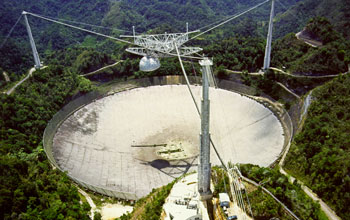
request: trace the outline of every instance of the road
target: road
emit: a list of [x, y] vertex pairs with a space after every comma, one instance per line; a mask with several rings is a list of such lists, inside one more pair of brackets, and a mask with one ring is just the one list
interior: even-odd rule
[[304, 34], [304, 30], [300, 32], [299, 32], [295, 35], [297, 39], [302, 41], [312, 47], [316, 48], [320, 46], [322, 46], [322, 42], [315, 40], [310, 39], [305, 36], [304, 36], [303, 32]]
[[32, 76], [32, 73], [36, 70], [34, 67], [30, 69], [28, 75], [20, 81], [13, 86], [13, 87], [9, 89], [6, 93], [8, 95], [12, 94], [13, 91], [24, 82], [30, 77]]
[[[262, 72], [248, 72], [247, 74], [255, 76], [264, 75], [264, 73]], [[239, 74], [244, 73], [241, 71], [237, 71], [226, 69], [225, 70], [232, 73]]]
[[[314, 193], [313, 193], [311, 189], [310, 189], [306, 186], [305, 185], [301, 185], [301, 186], [305, 193], [309, 195], [314, 201], [318, 201], [322, 209], [325, 213], [329, 219], [336, 220], [341, 220], [341, 218], [337, 216], [335, 212], [326, 204]], [[298, 182], [300, 182], [299, 180]]]
[[[324, 202], [316, 195], [318, 194], [313, 193], [311, 189], [307, 187], [304, 183], [299, 180], [296, 181], [301, 185], [301, 187], [305, 193], [316, 202], [319, 202], [321, 208], [330, 220], [341, 220], [341, 218], [337, 216], [335, 212]], [[290, 175], [282, 168], [287, 154], [289, 152], [290, 144], [292, 143], [289, 143], [284, 154], [283, 155], [279, 163], [279, 171], [283, 174], [288, 177], [289, 181], [293, 183], [295, 179], [295, 178]]]
[[[311, 197], [315, 202], [319, 202], [321, 208], [330, 220], [341, 220], [341, 218], [337, 216], [335, 212], [324, 202], [316, 195], [318, 194], [313, 193], [312, 190], [307, 187], [304, 183], [299, 180], [297, 180], [301, 187], [307, 195]], [[289, 152], [290, 146], [291, 143], [289, 141], [289, 143], [286, 147], [285, 153], [283, 155], [279, 163], [279, 171], [283, 174], [288, 177], [289, 181], [292, 183], [294, 182], [295, 178], [290, 175], [282, 168], [287, 154]], [[281, 107], [277, 104], [269, 102], [272, 104], [277, 108], [279, 108]]]
[[[298, 78], [306, 78], [310, 79], [325, 78], [333, 78], [339, 76], [340, 74], [330, 75], [315, 76], [309, 75], [295, 75], [284, 71], [280, 69], [274, 67], [270, 67], [270, 69], [277, 71], [280, 73], [287, 75], [291, 77]], [[349, 71], [344, 73], [340, 73], [342, 74], [341, 75], [345, 75], [350, 73], [350, 68]]]
[[[270, 69], [274, 70], [282, 74], [287, 75], [294, 78], [306, 78], [310, 79], [325, 78], [333, 78], [339, 76], [339, 74], [331, 75], [311, 76], [313, 75], [296, 75], [286, 72], [285, 71], [275, 67], [270, 67]], [[246, 74], [254, 76], [264, 75], [264, 72], [260, 71], [261, 72], [249, 72]], [[226, 69], [225, 70], [231, 73], [239, 74], [244, 73], [241, 71], [237, 71]], [[345, 75], [350, 73], [350, 65], [349, 67], [349, 71], [344, 73], [341, 74], [344, 75]]]
[[[316, 202], [319, 202], [321, 208], [327, 216], [329, 218], [327, 219], [336, 220], [341, 220], [341, 218], [337, 216], [335, 212], [324, 202], [319, 198], [317, 194], [316, 194], [302, 182], [299, 180], [297, 180], [301, 187], [307, 195], [311, 198]], [[294, 182], [295, 178], [291, 176], [280, 166], [280, 172], [285, 175], [289, 177], [289, 181], [292, 182]]]
[[91, 212], [89, 216], [90, 216], [91, 219], [94, 219], [94, 213], [96, 210], [96, 206], [90, 196], [84, 191], [77, 186], [78, 190], [79, 193], [83, 195], [86, 199], [91, 208]]

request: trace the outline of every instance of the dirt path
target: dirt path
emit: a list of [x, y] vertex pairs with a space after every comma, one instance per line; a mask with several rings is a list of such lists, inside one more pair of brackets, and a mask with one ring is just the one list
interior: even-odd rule
[[[309, 188], [302, 182], [299, 180], [297, 180], [301, 187], [307, 195], [311, 197], [315, 202], [319, 202], [321, 208], [330, 220], [341, 220], [341, 218], [337, 216], [335, 212], [324, 202]], [[281, 159], [279, 163], [279, 171], [286, 176], [287, 176], [290, 182], [294, 182], [295, 178], [288, 174], [283, 168], [284, 163], [286, 156], [289, 151], [289, 150], [291, 143], [289, 143], [286, 150]]]
[[300, 32], [299, 32], [295, 35], [297, 39], [302, 41], [312, 47], [316, 48], [320, 46], [322, 46], [322, 42], [315, 40], [311, 39], [308, 37], [304, 35], [304, 30]]
[[[296, 75], [286, 72], [283, 70], [279, 69], [275, 67], [270, 67], [270, 69], [274, 70], [282, 74], [284, 74], [294, 78], [299, 78], [314, 79], [329, 78], [333, 78], [339, 76], [340, 74], [330, 75], [313, 76], [311, 75]], [[345, 75], [350, 73], [350, 71], [344, 73], [340, 73], [342, 74], [341, 75]]]
[[96, 210], [96, 206], [93, 201], [91, 197], [84, 191], [78, 187], [78, 192], [84, 196], [89, 204], [91, 208], [91, 212], [89, 216], [92, 219], [94, 219], [94, 213]]
[[98, 73], [98, 72], [111, 67], [115, 66], [120, 63], [124, 61], [123, 60], [119, 60], [121, 61], [118, 61], [115, 63], [101, 68], [92, 72], [81, 75], [82, 76], [88, 76], [93, 75], [97, 73]]
[[[249, 76], [250, 75], [256, 76], [263, 75], [265, 74], [262, 72], [248, 72]], [[232, 73], [239, 74], [244, 73], [241, 71], [237, 71], [226, 69], [225, 70]]]
[[[333, 78], [339, 76], [339, 74], [331, 75], [311, 76], [313, 75], [296, 75], [286, 72], [285, 71], [275, 67], [270, 67], [270, 69], [274, 70], [282, 74], [287, 75], [294, 78], [305, 78], [310, 79], [327, 78]], [[264, 73], [260, 71], [261, 72], [249, 72], [246, 74], [254, 76], [264, 75]], [[226, 69], [225, 70], [231, 73], [238, 74], [244, 73], [241, 71], [237, 71]], [[349, 67], [349, 71], [344, 73], [341, 74], [344, 75], [345, 75], [350, 73], [350, 65]]]
[[[328, 205], [319, 198], [317, 194], [316, 194], [302, 182], [299, 180], [297, 180], [301, 187], [307, 195], [311, 198], [316, 202], [319, 202], [320, 205], [322, 210], [327, 216], [329, 219], [334, 220], [340, 220], [342, 219], [338, 216], [336, 214]], [[280, 172], [285, 175], [289, 177], [289, 181], [292, 182], [296, 179], [295, 178], [291, 176], [280, 166]]]
[[36, 70], [33, 66], [33, 68], [31, 68], [27, 76], [17, 83], [5, 93], [8, 95], [12, 94], [13, 91], [24, 82], [31, 76], [32, 76], [32, 73]]
[[[307, 187], [304, 183], [299, 180], [297, 180], [301, 187], [307, 195], [311, 197], [315, 202], [319, 202], [321, 208], [330, 220], [341, 220], [341, 218], [337, 216], [335, 212], [324, 202], [316, 195], [318, 194], [313, 193], [312, 190]], [[290, 182], [294, 182], [295, 178], [290, 175], [282, 168], [287, 154], [289, 151], [291, 143], [289, 143], [279, 163], [279, 171], [286, 176], [287, 176]], [[269, 101], [269, 103], [275, 106], [275, 108], [280, 109], [281, 107], [280, 105], [272, 102], [263, 98], [258, 98], [267, 101]]]

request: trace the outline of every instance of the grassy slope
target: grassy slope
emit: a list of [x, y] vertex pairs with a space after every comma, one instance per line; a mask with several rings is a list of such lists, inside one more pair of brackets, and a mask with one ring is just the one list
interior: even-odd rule
[[[342, 33], [347, 39], [350, 39], [350, 5], [348, 1], [342, 0], [322, 0], [318, 1], [310, 0], [301, 1], [286, 12], [276, 17], [276, 27], [279, 31], [277, 33], [278, 37], [282, 37], [292, 31], [296, 33], [302, 30], [305, 25], [310, 18], [317, 16], [321, 16], [326, 17], [334, 24], [337, 31]], [[277, 4], [279, 4], [277, 0]]]
[[285, 167], [289, 172], [302, 180], [326, 202], [334, 208], [338, 215], [345, 219], [350, 219], [350, 212], [348, 208], [350, 205], [350, 143], [349, 139], [350, 123], [350, 76], [341, 76], [321, 87], [316, 89], [313, 93], [314, 100], [309, 109], [308, 116], [306, 120], [302, 131], [296, 135], [290, 151], [287, 156]]

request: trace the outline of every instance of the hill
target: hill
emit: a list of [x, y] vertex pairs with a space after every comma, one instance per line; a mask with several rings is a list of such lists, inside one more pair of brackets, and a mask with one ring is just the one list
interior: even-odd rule
[[[0, 22], [1, 26], [0, 31], [0, 41], [2, 42], [23, 11], [29, 11], [36, 13], [53, 17], [58, 17], [71, 20], [78, 20], [93, 24], [99, 25], [104, 15], [109, 9], [110, 2], [102, 0], [96, 1], [92, 0], [84, 1], [66, 1], [62, 0], [54, 1], [47, 0], [31, 1], [18, 1], [4, 0], [0, 6], [0, 14], [1, 12]], [[23, 74], [33, 65], [32, 56], [27, 34], [23, 19], [21, 19], [7, 42], [0, 50], [0, 66], [7, 71], [12, 73]], [[33, 35], [37, 45], [40, 56], [43, 57], [45, 53], [71, 46], [84, 39], [86, 35], [80, 32], [73, 31], [62, 26], [54, 25], [45, 21], [37, 19], [28, 18], [32, 29]]]
[[89, 81], [68, 71], [64, 70], [62, 66], [51, 66], [46, 69], [34, 72], [32, 77], [16, 90], [16, 93], [12, 95], [0, 94], [0, 208], [0, 219], [62, 219], [66, 218], [75, 219], [88, 219], [87, 214], [90, 208], [87, 202], [80, 204], [80, 198], [76, 188], [66, 175], [56, 169], [52, 169], [51, 165], [48, 161], [41, 143], [43, 132], [47, 123], [52, 117], [65, 103], [67, 99], [77, 92], [88, 92], [91, 88]]
[[[245, 1], [228, 1], [220, 0], [215, 2], [207, 0], [177, 1], [161, 1], [157, 0], [139, 1], [130, 0], [114, 1], [101, 0], [97, 1], [68, 1], [60, 0], [56, 1], [40, 0], [35, 2], [25, 1], [16, 1], [4, 0], [0, 8], [2, 15], [0, 22], [2, 26], [0, 30], [0, 40], [3, 40], [17, 20], [23, 10], [51, 17], [79, 22], [73, 24], [117, 37], [121, 34], [130, 34], [134, 24], [138, 33], [149, 31], [153, 33], [157, 33], [185, 31], [187, 21], [191, 31], [206, 26], [222, 19], [229, 15], [233, 15], [261, 2], [257, 0]], [[112, 45], [109, 40], [91, 35], [29, 16], [29, 20], [40, 56], [44, 57], [59, 49], [76, 46], [81, 47], [91, 47], [101, 52], [110, 53], [123, 53], [123, 47]], [[234, 35], [253, 36], [264, 36], [270, 8], [268, 3], [241, 18], [229, 23], [218, 30], [207, 35], [204, 41], [195, 41], [194, 44], [203, 46]], [[32, 65], [31, 49], [28, 42], [26, 30], [22, 19], [5, 45], [0, 51], [0, 65], [5, 71], [21, 74]], [[81, 22], [96, 25], [102, 25], [112, 28], [122, 29], [127, 31], [119, 31], [87, 26]], [[298, 0], [289, 0], [284, 3], [287, 7], [295, 4]], [[276, 6], [278, 14], [287, 10], [282, 7]]]
[[272, 50], [272, 60], [271, 65], [275, 67], [285, 68], [292, 73], [307, 75], [327, 75], [343, 73], [348, 71], [348, 65], [350, 65], [350, 41], [346, 40], [341, 34], [336, 31], [334, 25], [329, 22], [325, 17], [315, 17], [308, 22], [303, 32], [306, 32], [315, 39], [323, 43], [318, 47], [313, 47], [306, 44], [302, 41], [297, 39], [294, 33], [289, 34], [273, 43]]
[[[186, 22], [189, 22], [190, 30], [196, 30], [222, 19], [227, 16], [231, 16], [246, 9], [262, 2], [261, 0], [237, 1], [231, 1], [219, 0], [215, 1], [205, 0], [192, 0], [188, 1], [178, 0], [149, 0], [145, 1], [129, 0], [122, 0], [122, 1], [114, 3], [110, 10], [103, 20], [104, 24], [126, 29], [130, 29], [133, 24], [139, 32], [143, 32], [160, 27], [166, 27], [171, 29], [158, 29], [163, 32], [177, 31], [185, 31]], [[254, 21], [263, 20], [267, 21], [269, 12], [269, 3], [260, 8], [245, 17], [252, 18]], [[286, 0], [284, 4], [288, 7], [295, 4], [298, 0]], [[279, 6], [276, 10], [279, 12], [287, 10]], [[239, 22], [232, 22], [238, 24]]]
[[349, 191], [350, 187], [350, 146], [348, 134], [350, 127], [350, 115], [348, 110], [350, 107], [350, 75], [345, 76], [341, 76], [323, 86], [316, 89], [312, 94], [313, 100], [308, 112], [308, 116], [301, 132], [295, 136], [294, 140], [285, 162], [285, 167], [289, 172], [302, 180], [327, 203], [344, 219], [350, 219], [350, 213], [348, 207], [350, 207], [350, 195]]
[[340, 0], [320, 0], [318, 1], [310, 0], [299, 1], [299, 2], [293, 6], [287, 11], [276, 18], [276, 26], [280, 26], [282, 28], [277, 32], [279, 38], [291, 32], [297, 33], [302, 30], [308, 20], [312, 18], [317, 16], [326, 17], [334, 26], [336, 31], [340, 32], [346, 38], [350, 41], [350, 5], [348, 1]]

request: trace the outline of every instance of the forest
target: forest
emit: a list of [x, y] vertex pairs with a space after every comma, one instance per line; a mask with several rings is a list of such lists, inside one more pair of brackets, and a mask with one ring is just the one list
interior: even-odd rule
[[312, 92], [312, 103], [308, 111], [308, 115], [303, 126], [302, 131], [295, 136], [292, 146], [287, 156], [285, 163], [286, 170], [290, 173], [303, 181], [327, 203], [333, 207], [339, 216], [345, 219], [350, 219], [350, 214], [349, 210], [350, 204], [350, 143], [349, 139], [350, 123], [350, 114], [349, 110], [350, 104], [350, 78], [347, 74], [346, 76], [340, 76], [323, 86], [316, 89]]
[[[140, 2], [131, 0], [115, 1], [67, 1], [55, 1], [41, 0], [36, 2], [4, 0], [0, 8], [4, 15], [0, 19], [2, 26], [0, 30], [0, 40], [2, 41], [18, 18], [23, 10], [59, 19], [71, 20], [83, 27], [117, 37], [121, 34], [132, 34], [132, 24], [136, 26], [136, 33], [144, 33], [147, 29], [152, 33], [176, 32], [185, 30], [187, 21], [191, 30], [195, 30], [248, 8], [261, 1], [239, 1], [229, 2], [222, 0], [213, 2], [208, 0], [178, 1], [161, 1], [153, 0]], [[113, 42], [99, 37], [88, 35], [83, 32], [78, 31], [29, 16], [29, 21], [40, 56], [44, 59], [59, 50], [75, 47], [88, 47], [104, 53], [111, 54], [119, 58], [124, 51], [126, 45]], [[241, 36], [259, 38], [263, 43], [266, 35], [266, 23], [268, 19], [270, 6], [266, 4], [259, 9], [248, 14], [241, 19], [236, 19], [214, 32], [209, 33], [206, 37], [194, 40], [191, 44], [204, 47], [215, 42], [219, 43], [224, 39]], [[0, 49], [0, 67], [10, 73], [23, 74], [32, 64], [31, 50], [29, 46], [27, 35], [22, 18], [8, 40]], [[288, 0], [276, 5], [276, 22], [291, 20], [295, 23], [295, 17], [291, 16], [285, 17], [288, 8], [302, 7], [298, 0]], [[296, 31], [289, 25], [280, 25], [276, 23], [274, 33], [278, 38], [283, 37], [282, 32], [290, 33]], [[81, 23], [105, 26], [109, 28], [103, 28], [87, 26]], [[298, 22], [301, 29], [309, 18], [304, 18], [302, 22]], [[341, 4], [339, 0], [334, 0], [337, 5]], [[247, 68], [244, 64], [241, 68]]]
[[86, 203], [80, 204], [80, 198], [76, 188], [66, 175], [57, 170], [52, 168], [45, 155], [42, 144], [42, 136], [47, 123], [52, 117], [68, 100], [73, 94], [88, 92], [91, 88], [89, 84], [78, 75], [65, 70], [62, 66], [55, 66], [53, 65], [43, 70], [36, 71], [31, 78], [11, 96], [0, 94], [0, 147], [1, 156], [0, 163], [0, 205], [1, 209], [0, 214], [0, 219], [64, 219], [68, 218], [79, 219], [89, 219], [86, 213], [90, 210], [90, 206]]
[[156, 220], [160, 219], [162, 213], [162, 209], [163, 205], [171, 190], [173, 186], [178, 179], [176, 179], [167, 185], [157, 189], [153, 189], [151, 193], [147, 196], [137, 201], [132, 212], [127, 214], [123, 214], [121, 217], [116, 219], [117, 220], [128, 220], [135, 219], [140, 220], [147, 219], [152, 220]]
[[[314, 202], [304, 193], [299, 184], [288, 182], [288, 178], [279, 172], [277, 167], [273, 169], [261, 167], [250, 164], [237, 164], [242, 173], [242, 175], [254, 181], [267, 189], [284, 204], [296, 215], [301, 219], [316, 219], [323, 220], [327, 218], [320, 208], [319, 204]], [[245, 182], [246, 189], [249, 199], [249, 203], [245, 201], [247, 207], [251, 204], [254, 219], [259, 220], [270, 219], [274, 217], [281, 219], [294, 219], [289, 215], [288, 215], [282, 206], [269, 195], [262, 191], [261, 187], [255, 187]], [[213, 194], [214, 197], [218, 197], [218, 193], [227, 193], [231, 196], [231, 190], [229, 186], [229, 179], [226, 172], [223, 168], [217, 167], [213, 167], [212, 178], [214, 182], [215, 186]], [[230, 163], [228, 167], [232, 167]]]
[[[296, 215], [301, 219], [328, 219], [321, 210], [319, 204], [314, 202], [311, 198], [310, 199], [296, 182], [292, 183], [289, 182], [287, 177], [279, 172], [277, 167], [273, 169], [261, 167], [249, 164], [242, 164], [240, 168], [242, 175], [260, 184], [266, 188], [284, 204]], [[254, 191], [249, 194], [249, 198], [251, 198], [252, 208], [255, 213], [254, 215], [255, 219], [268, 219], [273, 217], [280, 216], [284, 219], [287, 218], [284, 214], [283, 208], [279, 204], [272, 205], [276, 202], [271, 198], [267, 199], [263, 197], [259, 190]]]

